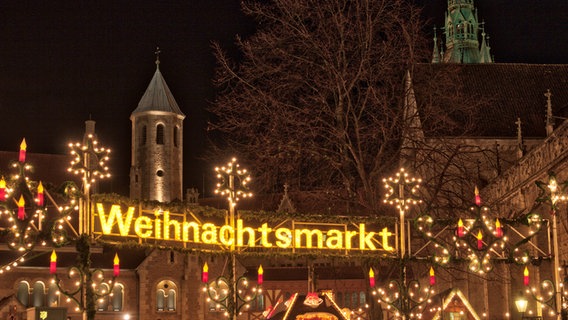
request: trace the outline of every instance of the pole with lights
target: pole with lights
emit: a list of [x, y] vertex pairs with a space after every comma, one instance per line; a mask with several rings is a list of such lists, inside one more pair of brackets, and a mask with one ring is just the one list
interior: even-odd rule
[[387, 192], [384, 202], [396, 206], [399, 214], [399, 237], [397, 243], [400, 267], [399, 279], [390, 281], [386, 288], [376, 288], [375, 273], [372, 267], [369, 272], [369, 282], [370, 286], [373, 290], [372, 294], [380, 300], [378, 301], [386, 304], [388, 309], [393, 308], [396, 310], [396, 315], [404, 319], [410, 318], [414, 316], [414, 310], [428, 301], [429, 297], [433, 292], [432, 286], [435, 286], [435, 276], [433, 266], [429, 270], [429, 282], [427, 286], [422, 285], [418, 280], [407, 280], [407, 262], [408, 258], [407, 249], [408, 244], [407, 241], [405, 215], [411, 205], [415, 205], [422, 202], [416, 195], [422, 179], [411, 178], [407, 172], [401, 168], [394, 177], [383, 179]]
[[90, 248], [90, 240], [87, 234], [84, 234], [77, 240], [76, 245], [78, 255], [76, 264], [68, 268], [64, 280], [59, 276], [57, 270], [57, 255], [55, 250], [53, 250], [50, 259], [50, 274], [54, 276], [52, 281], [56, 284], [59, 293], [66, 297], [68, 302], [73, 302], [76, 306], [75, 311], [82, 313], [83, 320], [91, 320], [95, 319], [96, 309], [96, 304], [99, 300], [112, 295], [116, 280], [120, 272], [120, 267], [118, 254], [114, 254], [112, 278], [106, 282], [105, 277], [105, 272], [101, 269], [91, 269], [90, 264], [91, 260], [89, 246]]
[[[554, 302], [554, 313], [556, 319], [560, 320], [562, 312], [562, 302], [564, 294], [562, 290], [563, 285], [560, 278], [560, 255], [558, 239], [557, 220], [558, 207], [561, 202], [565, 202], [567, 198], [565, 191], [568, 185], [568, 181], [558, 183], [555, 173], [550, 172], [547, 182], [537, 181], [535, 182], [541, 191], [535, 202], [550, 205], [550, 210], [552, 229], [553, 259], [553, 284], [551, 285], [549, 279], [542, 283], [547, 283], [552, 286]], [[537, 297], [537, 300], [542, 300]]]
[[228, 217], [230, 229], [233, 239], [231, 243], [228, 247], [230, 263], [230, 269], [227, 277], [220, 276], [209, 282], [208, 275], [208, 267], [207, 263], [204, 264], [202, 274], [202, 281], [205, 285], [204, 290], [208, 295], [207, 300], [212, 301], [225, 310], [228, 318], [232, 320], [237, 318], [243, 308], [248, 308], [251, 302], [255, 301], [262, 291], [260, 287], [263, 281], [263, 270], [261, 265], [258, 270], [258, 277], [256, 286], [249, 290], [249, 280], [244, 276], [236, 277], [236, 254], [239, 249], [235, 241], [236, 219], [238, 219], [236, 211], [236, 204], [242, 198], [252, 197], [252, 193], [248, 192], [248, 184], [251, 179], [247, 170], [241, 168], [234, 157], [226, 166], [215, 168], [216, 175], [219, 180], [216, 186], [215, 193], [226, 197], [229, 204], [229, 213]]
[[91, 204], [90, 197], [92, 186], [98, 180], [110, 178], [111, 174], [106, 163], [109, 159], [110, 149], [99, 146], [94, 131], [94, 121], [90, 120], [86, 122], [87, 124], [87, 130], [82, 142], [70, 143], [69, 146], [71, 155], [74, 157], [68, 170], [73, 173], [82, 177], [82, 186], [81, 190], [82, 194], [79, 213], [79, 234], [90, 233], [92, 225]]

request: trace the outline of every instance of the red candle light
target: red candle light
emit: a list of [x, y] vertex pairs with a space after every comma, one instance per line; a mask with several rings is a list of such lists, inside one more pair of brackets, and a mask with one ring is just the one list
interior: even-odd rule
[[206, 262], [203, 267], [202, 274], [202, 281], [203, 283], [207, 283], [208, 281], [208, 266]]
[[19, 162], [24, 163], [26, 158], [26, 151], [27, 145], [25, 139], [26, 138], [24, 138], [20, 146], [19, 157]]
[[56, 272], [57, 254], [56, 256], [55, 250], [53, 250], [51, 255], [50, 262], [50, 274], [55, 274]]
[[17, 207], [18, 205], [18, 219], [20, 220], [24, 220], [25, 216], [25, 201], [22, 195], [21, 195], [18, 202]]
[[476, 185], [474, 190], [475, 198], [475, 203], [477, 206], [481, 206], [481, 200], [477, 186]]
[[458, 220], [457, 235], [460, 239], [461, 238], [464, 236], [464, 227], [462, 219], [461, 218]]
[[40, 181], [38, 186], [37, 189], [38, 194], [37, 195], [37, 199], [39, 207], [44, 205], [44, 188], [41, 181]]
[[116, 253], [114, 258], [113, 271], [113, 275], [114, 277], [118, 277], [120, 272], [119, 258], [117, 253]]
[[527, 266], [525, 266], [523, 278], [524, 285], [527, 286], [529, 285], [529, 271]]
[[436, 280], [435, 277], [435, 273], [433, 267], [431, 267], [429, 273], [429, 280], [430, 286], [436, 285], [435, 284]]
[[261, 264], [258, 269], [258, 274], [257, 283], [258, 285], [262, 285], [263, 281], [263, 269]]
[[501, 223], [500, 223], [499, 219], [496, 219], [495, 226], [495, 233], [496, 237], [500, 238], [503, 237], [503, 231], [501, 227]]
[[483, 236], [481, 230], [479, 230], [477, 236], [477, 248], [478, 250], [482, 250], [483, 246], [483, 240], [482, 242]]
[[3, 176], [0, 181], [0, 201], [5, 201], [6, 199], [6, 182]]
[[375, 276], [374, 272], [372, 268], [370, 268], [369, 275], [369, 283], [371, 288], [375, 287]]

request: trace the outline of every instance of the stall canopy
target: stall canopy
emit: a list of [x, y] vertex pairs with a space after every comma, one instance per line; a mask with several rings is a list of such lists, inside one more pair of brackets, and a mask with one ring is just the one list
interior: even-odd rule
[[347, 320], [347, 317], [343, 314], [341, 310], [328, 293], [314, 293], [302, 294], [294, 293], [288, 301], [280, 301], [266, 313], [266, 320]]

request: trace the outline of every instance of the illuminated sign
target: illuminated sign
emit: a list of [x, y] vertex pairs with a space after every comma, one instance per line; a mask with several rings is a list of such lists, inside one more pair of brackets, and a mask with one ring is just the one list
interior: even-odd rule
[[328, 224], [291, 221], [292, 226], [279, 225], [275, 227], [265, 223], [255, 226], [246, 225], [242, 219], [237, 219], [234, 226], [228, 224], [220, 225], [210, 222], [201, 222], [190, 214], [191, 220], [187, 220], [187, 215], [158, 210], [136, 212], [136, 207], [128, 207], [124, 213], [120, 205], [112, 205], [109, 210], [101, 203], [96, 203], [95, 229], [94, 233], [108, 236], [131, 237], [143, 239], [149, 239], [231, 247], [250, 247], [292, 249], [313, 249], [391, 251], [395, 249], [391, 246], [393, 233], [385, 227], [377, 232], [369, 230], [364, 223], [353, 224], [353, 229], [349, 229], [346, 224]]

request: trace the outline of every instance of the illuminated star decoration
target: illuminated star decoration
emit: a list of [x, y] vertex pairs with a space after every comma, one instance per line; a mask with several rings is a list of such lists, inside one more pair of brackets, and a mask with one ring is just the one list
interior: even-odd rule
[[395, 204], [399, 210], [409, 210], [408, 204], [414, 204], [421, 203], [421, 200], [417, 197], [417, 192], [420, 186], [422, 180], [418, 178], [410, 178], [402, 167], [396, 174], [394, 178], [392, 177], [383, 179], [383, 181], [387, 190], [386, 198], [384, 199], [384, 203]]
[[68, 170], [68, 171], [78, 175], [83, 175], [83, 181], [87, 187], [98, 179], [110, 178], [111, 175], [108, 168], [107, 163], [109, 159], [110, 149], [98, 146], [98, 142], [95, 138], [93, 134], [89, 134], [83, 144], [78, 142], [74, 144], [72, 143], [69, 144], [70, 152], [74, 157]]
[[248, 188], [247, 184], [251, 179], [246, 169], [241, 169], [236, 158], [232, 158], [231, 162], [221, 168], [217, 167], [215, 169], [217, 178], [221, 181], [216, 184], [215, 194], [219, 194], [223, 196], [227, 196], [227, 199], [232, 207], [236, 206], [236, 203], [242, 198], [252, 197], [252, 192], [246, 192]]

